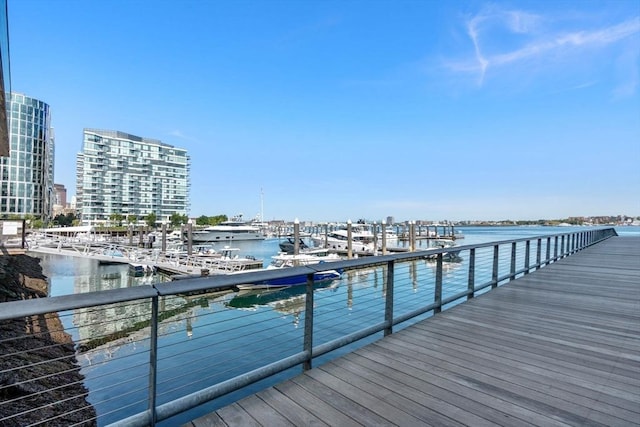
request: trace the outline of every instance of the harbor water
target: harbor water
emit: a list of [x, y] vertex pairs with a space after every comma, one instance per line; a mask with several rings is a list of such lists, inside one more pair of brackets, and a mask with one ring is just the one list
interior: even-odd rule
[[[159, 357], [165, 361], [164, 372], [159, 372], [158, 385], [161, 403], [224, 380], [259, 365], [264, 359], [276, 358], [293, 345], [300, 347], [300, 322], [304, 307], [304, 297], [295, 288], [267, 294], [231, 292], [200, 296], [177, 296], [163, 302], [162, 312], [167, 313], [159, 327], [159, 346], [163, 352]], [[131, 378], [144, 378], [148, 371], [148, 349], [144, 342], [149, 311], [148, 304], [129, 304], [60, 313], [64, 327], [77, 344], [78, 357], [89, 393], [88, 401], [96, 407], [99, 425], [105, 425], [144, 410], [147, 384], [132, 384]], [[359, 273], [347, 272], [342, 277], [317, 291], [326, 302], [317, 311], [316, 316], [330, 319], [328, 325], [315, 335], [324, 342], [361, 327], [368, 322], [379, 323], [384, 304], [384, 275], [381, 268]], [[124, 288], [169, 280], [159, 275], [136, 277], [130, 276], [127, 265], [100, 265], [95, 260], [57, 255], [29, 254], [41, 259], [44, 274], [48, 277], [50, 296]], [[464, 238], [456, 242], [458, 246], [574, 231], [577, 227], [458, 227]], [[416, 301], [427, 297], [428, 292], [416, 278], [433, 275], [433, 265], [424, 262], [395, 273], [407, 277], [406, 286], [394, 291], [399, 310], [416, 308]], [[180, 425], [237, 399], [248, 392], [252, 392], [298, 373], [299, 369], [259, 382], [241, 393], [236, 392], [166, 421], [160, 425]], [[250, 255], [264, 260], [265, 267], [278, 252], [278, 238], [261, 241], [235, 242], [242, 255]], [[466, 264], [463, 260], [444, 271], [454, 283], [457, 272], [464, 270]], [[285, 332], [263, 338], [259, 329], [269, 329], [271, 324], [280, 328], [284, 325]], [[618, 234], [640, 235], [640, 227], [616, 227]], [[211, 355], [202, 354], [202, 348], [215, 348], [217, 357], [226, 359], [212, 361]], [[188, 366], [192, 372], [177, 376], [175, 371]], [[330, 358], [351, 350], [348, 347], [325, 356]], [[135, 403], [125, 406], [117, 396], [127, 394], [126, 401]], [[248, 336], [252, 352], [247, 358], [245, 349]], [[233, 326], [221, 328], [220, 321]], [[201, 370], [192, 368], [206, 363]]]

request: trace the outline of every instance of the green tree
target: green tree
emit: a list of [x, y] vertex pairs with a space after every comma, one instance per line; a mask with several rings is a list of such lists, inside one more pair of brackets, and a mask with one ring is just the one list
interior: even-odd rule
[[63, 227], [71, 226], [76, 220], [75, 214], [71, 213], [66, 213], [68, 214], [59, 214], [55, 216], [53, 220], [55, 226], [55, 224], [56, 224]]
[[209, 217], [205, 215], [202, 215], [196, 219], [196, 225], [209, 225]]
[[218, 216], [209, 217], [209, 224], [212, 225], [216, 225], [224, 221], [227, 221], [228, 219], [227, 215], [216, 215]]
[[132, 224], [136, 222], [137, 220], [137, 216], [132, 214], [129, 214], [126, 219], [128, 224]]
[[155, 225], [157, 220], [157, 216], [154, 212], [150, 213], [145, 217], [145, 221], [148, 226], [152, 228], [155, 228]]
[[182, 215], [177, 213], [175, 213], [171, 215], [170, 220], [172, 227], [177, 227], [183, 224], [187, 224], [188, 218], [186, 215]]
[[112, 213], [110, 216], [110, 220], [111, 222], [119, 227], [122, 226], [122, 221], [124, 220], [124, 216], [122, 214], [118, 213]]

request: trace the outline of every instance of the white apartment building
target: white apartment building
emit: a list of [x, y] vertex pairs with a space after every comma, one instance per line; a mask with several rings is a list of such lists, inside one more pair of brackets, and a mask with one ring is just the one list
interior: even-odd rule
[[155, 139], [145, 138], [118, 131], [91, 129], [84, 129], [82, 150], [77, 156], [77, 169], [76, 198], [77, 208], [83, 225], [107, 224], [113, 214], [119, 214], [126, 218], [133, 214], [139, 221], [143, 221], [148, 214], [155, 213], [158, 223], [169, 220], [172, 214], [188, 215], [189, 210], [190, 170], [190, 158], [185, 149], [178, 148]]

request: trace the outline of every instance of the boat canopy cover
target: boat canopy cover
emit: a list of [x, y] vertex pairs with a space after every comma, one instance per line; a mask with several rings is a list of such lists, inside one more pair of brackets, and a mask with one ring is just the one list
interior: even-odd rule
[[92, 232], [96, 229], [92, 226], [73, 226], [71, 227], [60, 227], [41, 229], [37, 231], [47, 233], [73, 233]]

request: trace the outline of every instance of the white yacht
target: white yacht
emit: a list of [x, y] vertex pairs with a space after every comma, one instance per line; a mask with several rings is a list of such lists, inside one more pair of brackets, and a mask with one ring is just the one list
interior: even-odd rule
[[[353, 254], [374, 254], [376, 250], [374, 241], [375, 237], [369, 228], [360, 224], [353, 224], [351, 232], [351, 246]], [[329, 249], [340, 253], [347, 252], [349, 244], [348, 239], [348, 229], [338, 229], [328, 233], [326, 236], [322, 235], [316, 235], [311, 238], [315, 245]]]
[[265, 236], [261, 228], [251, 222], [243, 221], [241, 213], [227, 221], [221, 222], [220, 224], [192, 232], [192, 241], [205, 243], [223, 242], [245, 240], [264, 240]]

